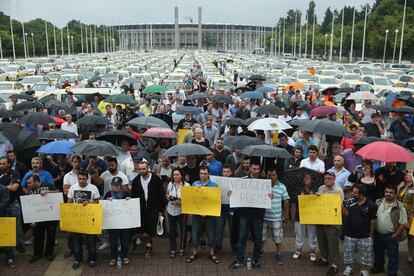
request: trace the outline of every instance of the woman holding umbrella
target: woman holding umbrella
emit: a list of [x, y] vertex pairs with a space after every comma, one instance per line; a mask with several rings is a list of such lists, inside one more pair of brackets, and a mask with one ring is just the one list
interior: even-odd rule
[[371, 161], [369, 160], [365, 160], [362, 166], [357, 166], [354, 173], [349, 176], [348, 180], [356, 185], [357, 184], [361, 184], [365, 186], [367, 191], [366, 196], [369, 199], [373, 202], [375, 202], [375, 195], [374, 190], [376, 182], [375, 175], [373, 169], [373, 165]]

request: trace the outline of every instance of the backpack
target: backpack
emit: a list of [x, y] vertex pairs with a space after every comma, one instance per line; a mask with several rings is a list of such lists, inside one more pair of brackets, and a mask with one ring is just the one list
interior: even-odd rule
[[[394, 232], [397, 231], [399, 224], [400, 212], [403, 207], [401, 203], [397, 200], [397, 205], [393, 207], [390, 213], [392, 224], [393, 224]], [[405, 230], [403, 230], [401, 235], [397, 242], [400, 242], [404, 241], [407, 239], [407, 235]], [[381, 206], [380, 205], [384, 200], [384, 198], [380, 199], [379, 198], [376, 202], [377, 207]]]

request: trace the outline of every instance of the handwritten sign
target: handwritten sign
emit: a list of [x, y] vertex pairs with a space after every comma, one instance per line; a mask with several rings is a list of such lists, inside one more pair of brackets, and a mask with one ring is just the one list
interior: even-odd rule
[[7, 246], [16, 246], [16, 218], [14, 217], [0, 217], [0, 247]]
[[414, 236], [414, 220], [413, 218], [411, 225], [409, 233], [409, 235]]
[[103, 210], [103, 220], [102, 229], [125, 229], [136, 228], [141, 226], [140, 210], [140, 202], [139, 197], [135, 199], [123, 200], [101, 200], [99, 204], [102, 204]]
[[341, 196], [338, 194], [323, 194], [319, 196], [317, 195], [298, 195], [299, 211], [300, 223], [303, 224], [336, 225], [342, 225], [341, 200]]
[[89, 204], [85, 206], [80, 204], [60, 203], [60, 227], [62, 231], [87, 234], [101, 234], [102, 230], [102, 205], [98, 204]]
[[263, 179], [241, 179], [233, 178], [231, 186], [230, 207], [233, 208], [245, 207], [271, 209], [271, 200], [269, 196], [271, 192], [271, 180]]
[[60, 204], [63, 203], [63, 193], [50, 193], [43, 196], [39, 194], [20, 196], [21, 203], [24, 223], [31, 223], [47, 221], [58, 221], [60, 218], [60, 211], [59, 213]]
[[221, 193], [220, 188], [216, 187], [181, 187], [181, 195], [182, 209], [182, 213], [189, 214], [199, 215], [216, 216], [220, 216], [221, 212]]
[[177, 144], [181, 144], [184, 143], [185, 136], [193, 131], [190, 130], [192, 129], [179, 129], [177, 135], [178, 133]]
[[230, 192], [233, 183], [241, 180], [241, 178], [235, 178], [216, 176], [210, 176], [210, 179], [211, 181], [216, 183], [221, 189], [221, 200], [222, 204], [228, 204], [230, 203], [228, 193], [229, 190]]

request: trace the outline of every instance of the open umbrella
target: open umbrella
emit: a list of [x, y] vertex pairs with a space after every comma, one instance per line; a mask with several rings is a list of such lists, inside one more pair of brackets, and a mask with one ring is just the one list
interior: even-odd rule
[[37, 139], [42, 140], [55, 140], [70, 139], [74, 139], [78, 137], [77, 135], [71, 132], [65, 130], [59, 129], [56, 129], [52, 130], [48, 130], [41, 133], [37, 138]]
[[253, 117], [246, 119], [243, 120], [243, 124], [246, 126], [248, 126], [252, 123], [258, 120], [264, 118], [262, 117], [256, 116], [258, 117]]
[[2, 133], [0, 131], [0, 143], [4, 143], [8, 141], [10, 142], [8, 138]]
[[248, 78], [253, 81], [257, 80], [260, 81], [265, 81], [266, 79], [264, 76], [256, 74], [252, 75]]
[[404, 113], [414, 114], [414, 108], [409, 106], [398, 106], [400, 107], [395, 107], [393, 110], [393, 112]]
[[273, 104], [266, 104], [268, 105], [263, 105], [256, 108], [254, 111], [255, 112], [259, 114], [270, 115], [282, 115], [283, 113], [281, 109], [275, 105]]
[[204, 99], [208, 98], [207, 94], [203, 93], [195, 93], [193, 94], [188, 96], [187, 99], [190, 100], [197, 100]]
[[105, 131], [96, 136], [97, 141], [98, 140], [103, 140], [119, 146], [120, 145], [122, 141], [128, 141], [131, 145], [133, 144], [137, 144], [137, 140], [129, 133], [123, 130], [111, 130], [109, 131]]
[[203, 113], [203, 112], [200, 108], [191, 106], [183, 106], [183, 107], [175, 111], [176, 115], [177, 114], [183, 115], [189, 113], [193, 115], [197, 115]]
[[19, 100], [25, 100], [32, 101], [35, 99], [31, 96], [26, 94], [14, 94], [9, 97], [9, 98], [13, 100], [13, 99], [17, 100], [21, 99]]
[[3, 109], [1, 109], [0, 112], [0, 118], [18, 118], [20, 115], [17, 113], [11, 110]]
[[83, 125], [85, 126], [94, 125], [108, 125], [110, 124], [109, 120], [108, 120], [103, 117], [96, 115], [86, 115], [77, 121], [78, 126], [79, 125]]
[[346, 98], [348, 100], [361, 101], [368, 100], [375, 101], [379, 99], [372, 93], [368, 91], [358, 91], [353, 93]]
[[240, 96], [241, 99], [262, 99], [263, 97], [263, 93], [257, 93], [254, 91], [249, 91], [242, 93]]
[[362, 137], [353, 142], [354, 145], [366, 145], [374, 142], [383, 141], [383, 139], [377, 137], [371, 136], [373, 137]]
[[350, 87], [340, 87], [342, 88], [338, 88], [335, 92], [335, 94], [343, 93], [347, 94], [345, 93], [354, 93], [356, 90], [354, 88]]
[[38, 153], [53, 154], [66, 154], [64, 155], [74, 154], [74, 151], [70, 148], [75, 145], [75, 143], [70, 141], [65, 140], [61, 140], [59, 141], [54, 141], [46, 144], [40, 147], [37, 151]]
[[244, 121], [242, 119], [238, 118], [228, 118], [230, 119], [226, 119], [222, 124], [232, 126], [242, 126], [244, 125]]
[[309, 117], [324, 117], [329, 116], [332, 114], [336, 113], [337, 109], [336, 107], [332, 106], [321, 106], [312, 110], [309, 115], [311, 116]]
[[274, 118], [262, 118], [255, 121], [248, 126], [249, 131], [250, 130], [273, 130], [276, 128], [280, 130], [283, 130], [292, 128], [289, 124], [282, 120]]
[[345, 136], [348, 137], [352, 137], [352, 135], [347, 131], [343, 125], [333, 121], [325, 119], [316, 119], [314, 120], [300, 120], [292, 122], [291, 121], [291, 125], [299, 126], [298, 127], [298, 129], [309, 132], [316, 133], [324, 134], [332, 136], [341, 137]]
[[234, 148], [241, 149], [251, 145], [260, 145], [264, 144], [263, 141], [257, 138], [248, 136], [231, 136], [225, 139], [224, 138], [223, 144], [228, 147], [232, 149], [236, 149]]
[[372, 108], [383, 113], [388, 113], [392, 111], [393, 111], [393, 107], [388, 105], [373, 105]]
[[327, 88], [323, 90], [322, 89], [322, 94], [325, 95], [330, 95], [328, 94], [333, 95], [340, 93], [336, 91], [340, 90], [338, 88], [338, 87], [329, 87]]
[[66, 103], [56, 100], [49, 100], [45, 105], [45, 106], [47, 109], [62, 110], [68, 111], [68, 105], [67, 107]]
[[65, 120], [58, 117], [56, 117], [52, 116], [52, 117], [54, 121], [56, 126], [61, 126], [65, 121]]
[[140, 129], [144, 128], [159, 127], [167, 127], [168, 129], [169, 125], [167, 123], [160, 119], [153, 116], [143, 116], [132, 119], [126, 123], [129, 125], [131, 125], [136, 127]]
[[301, 107], [305, 112], [309, 114], [312, 110], [312, 109], [308, 103], [308, 102], [300, 100], [301, 101], [294, 101], [292, 105], [293, 109], [296, 109], [297, 107]]
[[55, 122], [52, 117], [46, 114], [35, 112], [37, 113], [32, 113], [24, 115], [20, 120], [22, 123], [29, 124], [44, 124], [55, 123]]
[[16, 138], [14, 142], [15, 149], [18, 151], [21, 151], [33, 148], [38, 147], [41, 145], [39, 141], [39, 140], [36, 139], [37, 135], [36, 132], [23, 129], [18, 133]]
[[374, 142], [366, 145], [355, 153], [359, 155], [365, 159], [382, 161], [385, 162], [408, 162], [413, 160], [413, 156], [408, 150], [403, 147], [393, 143], [384, 141]]
[[71, 147], [71, 150], [78, 154], [92, 156], [118, 156], [122, 153], [116, 148], [116, 146], [111, 143], [106, 141], [94, 140], [85, 140]]
[[280, 180], [286, 187], [289, 195], [293, 202], [297, 202], [297, 196], [303, 189], [303, 181], [305, 174], [311, 174], [313, 181], [312, 189], [315, 193], [321, 184], [322, 185], [324, 181], [323, 178], [323, 174], [313, 170], [307, 168], [301, 167], [302, 168], [297, 168], [290, 170], [285, 171], [283, 175]]
[[294, 90], [298, 90], [304, 87], [304, 84], [301, 82], [292, 82], [294, 83], [290, 83], [285, 86], [289, 88], [292, 87], [293, 87]]
[[287, 150], [269, 145], [265, 144], [266, 145], [250, 145], [241, 150], [241, 153], [246, 155], [249, 156], [261, 157], [274, 158], [288, 158], [291, 156]]
[[117, 104], [117, 103], [129, 105], [137, 105], [138, 103], [133, 97], [123, 94], [117, 94], [109, 96], [105, 100], [105, 102]]
[[268, 93], [274, 91], [274, 89], [270, 87], [266, 86], [263, 86], [258, 88], [254, 91], [257, 93]]
[[163, 86], [155, 84], [156, 85], [147, 86], [143, 91], [144, 94], [150, 94], [161, 93], [165, 93], [167, 90], [168, 89]]
[[14, 108], [14, 111], [30, 110], [31, 109], [37, 108], [41, 108], [44, 106], [41, 103], [32, 101], [28, 101], [17, 104]]
[[149, 115], [152, 116], [161, 120], [168, 124], [171, 129], [172, 129], [173, 125], [173, 123], [172, 116], [165, 113], [157, 113]]
[[166, 157], [186, 156], [195, 155], [199, 155], [203, 156], [213, 154], [209, 149], [203, 146], [196, 144], [189, 143], [185, 143], [183, 144], [176, 145], [164, 152], [165, 153], [161, 156]]
[[231, 97], [226, 95], [217, 94], [217, 95], [212, 96], [210, 100], [213, 102], [221, 103], [226, 104], [233, 104], [233, 101]]
[[146, 130], [146, 132], [141, 136], [145, 137], [160, 138], [176, 138], [178, 137], [177, 133], [169, 128], [161, 128], [156, 127]]

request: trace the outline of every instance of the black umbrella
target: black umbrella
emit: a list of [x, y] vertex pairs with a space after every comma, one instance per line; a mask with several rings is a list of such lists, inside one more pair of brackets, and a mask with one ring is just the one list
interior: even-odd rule
[[348, 93], [352, 93], [356, 91], [354, 88], [350, 87], [344, 87], [337, 89], [335, 92], [335, 94], [346, 93], [344, 94]]
[[43, 108], [43, 105], [41, 103], [32, 101], [28, 101], [17, 104], [14, 108], [14, 111], [31, 110], [29, 109], [39, 108]]
[[78, 126], [79, 125], [85, 125], [83, 126], [92, 125], [108, 125], [110, 124], [109, 120], [108, 120], [103, 117], [96, 115], [86, 115], [77, 121]]
[[370, 136], [372, 137], [364, 137], [360, 138], [353, 142], [354, 145], [366, 145], [372, 143], [372, 142], [383, 141], [383, 139], [376, 137]]
[[260, 81], [265, 81], [266, 79], [264, 76], [256, 74], [252, 75], [248, 78], [253, 81], [257, 80]]
[[240, 151], [242, 152], [240, 153], [250, 156], [260, 157], [275, 158], [288, 158], [291, 156], [287, 150], [282, 148], [280, 148], [265, 144], [266, 145], [250, 145]]
[[68, 105], [67, 107], [66, 103], [56, 100], [49, 100], [45, 105], [46, 108], [50, 109], [59, 110], [63, 110], [68, 111]]
[[190, 106], [185, 106], [175, 111], [176, 114], [183, 115], [188, 113], [194, 115], [198, 115], [204, 112], [200, 109], [201, 108]]
[[21, 151], [26, 150], [31, 148], [40, 147], [40, 143], [38, 139], [37, 141], [37, 136], [36, 132], [23, 129], [18, 133], [16, 138], [14, 142], [14, 146], [17, 151]]
[[340, 92], [336, 92], [339, 90], [338, 87], [329, 87], [327, 88], [323, 90], [322, 89], [322, 93], [323, 95], [327, 95], [329, 94], [334, 95]]
[[19, 114], [11, 110], [1, 109], [0, 112], [0, 118], [16, 118], [20, 116]]
[[2, 132], [4, 136], [6, 136], [11, 143], [14, 144], [18, 135], [22, 130], [20, 126], [21, 125], [10, 123], [3, 123], [1, 124], [0, 125], [0, 129]]
[[313, 181], [312, 189], [315, 193], [319, 187], [324, 184], [323, 174], [313, 170], [307, 168], [301, 167], [302, 168], [297, 168], [290, 170], [285, 171], [283, 176], [279, 180], [286, 186], [288, 193], [290, 197], [293, 202], [297, 202], [297, 196], [303, 189], [303, 182], [305, 174], [311, 174]]
[[223, 144], [228, 147], [234, 149], [236, 148], [241, 149], [251, 145], [261, 145], [265, 143], [261, 140], [257, 138], [252, 137], [242, 135], [244, 136], [231, 136], [225, 139], [224, 138]]
[[29, 124], [44, 124], [55, 123], [55, 122], [52, 117], [46, 114], [35, 112], [37, 113], [32, 113], [24, 115], [20, 120], [22, 123]]
[[161, 156], [166, 157], [186, 156], [195, 155], [208, 155], [213, 154], [209, 149], [203, 146], [196, 144], [189, 143], [186, 143], [182, 144], [176, 145], [164, 152], [165, 153]]
[[50, 140], [69, 139], [74, 139], [78, 137], [77, 135], [71, 132], [65, 130], [59, 129], [56, 129], [52, 130], [48, 130], [43, 132], [39, 135], [37, 139], [42, 140]]
[[165, 122], [169, 125], [172, 130], [173, 126], [173, 123], [172, 116], [164, 113], [157, 113], [149, 115], [157, 118]]
[[215, 96], [211, 97], [211, 101], [214, 102], [228, 104], [233, 104], [233, 101], [231, 97], [229, 96], [219, 94], [217, 95], [213, 95]]
[[372, 108], [383, 113], [388, 113], [392, 111], [393, 109], [393, 107], [392, 106], [382, 105], [373, 105]]
[[236, 126], [243, 126], [244, 124], [244, 120], [243, 120], [239, 118], [231, 118], [226, 120], [222, 123], [225, 125]]
[[243, 120], [244, 125], [247, 126], [248, 126], [252, 123], [257, 120], [262, 119], [262, 117], [256, 116], [258, 117], [254, 117], [247, 119]]
[[353, 136], [347, 131], [343, 125], [333, 121], [325, 119], [316, 119], [314, 120], [300, 120], [292, 122], [289, 124], [298, 126], [298, 129], [309, 132], [316, 133], [324, 134], [339, 137], [344, 137], [342, 136], [351, 137]]
[[106, 141], [94, 140], [85, 140], [71, 147], [71, 151], [72, 150], [78, 154], [92, 156], [118, 156], [122, 153], [116, 148], [116, 146]]
[[197, 100], [204, 99], [208, 98], [207, 94], [203, 93], [195, 93], [193, 94], [188, 96], [187, 99], [190, 100]]
[[31, 96], [26, 94], [14, 94], [12, 95], [8, 98], [13, 99], [19, 100], [17, 99], [32, 101], [35, 99]]
[[256, 108], [254, 111], [255, 112], [259, 114], [270, 115], [282, 115], [283, 113], [281, 109], [275, 105], [273, 104], [266, 104], [268, 105], [263, 105]]
[[303, 110], [309, 114], [310, 113], [312, 109], [306, 101], [294, 101], [292, 105], [295, 110], [297, 107], [301, 107]]
[[121, 130], [111, 130], [109, 131], [105, 131], [96, 136], [97, 141], [98, 140], [103, 140], [111, 143], [115, 145], [120, 145], [122, 141], [126, 140], [127, 141], [132, 145], [133, 144], [137, 145], [137, 140], [129, 133], [125, 131]]
[[170, 127], [167, 123], [160, 119], [153, 116], [142, 116], [133, 119], [127, 122], [128, 125], [131, 125], [137, 127], [138, 129], [156, 127], [165, 127], [169, 128]]
[[395, 107], [393, 110], [393, 112], [404, 113], [414, 114], [414, 108], [409, 106], [402, 106], [398, 107]]

